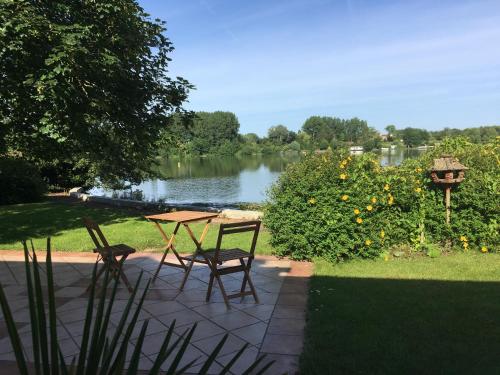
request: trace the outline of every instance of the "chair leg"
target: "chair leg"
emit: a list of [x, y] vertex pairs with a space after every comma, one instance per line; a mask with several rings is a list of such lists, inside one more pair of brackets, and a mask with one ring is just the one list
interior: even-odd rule
[[183, 280], [179, 289], [182, 291], [184, 287], [193, 266], [194, 262], [194, 256], [190, 263], [187, 270], [186, 269], [185, 274]]
[[133, 289], [130, 283], [129, 282], [128, 278], [127, 278], [123, 269], [123, 265], [128, 255], [124, 255], [120, 260], [119, 265], [119, 270], [118, 268], [119, 275], [130, 293], [134, 292], [133, 291]]
[[220, 274], [218, 272], [216, 264], [212, 265], [209, 264], [212, 270], [212, 273], [217, 281], [223, 297], [224, 301], [226, 305], [227, 309], [231, 309], [231, 307], [229, 303], [229, 299], [228, 298], [224, 287], [222, 282]]
[[212, 272], [210, 275], [210, 277], [206, 298], [206, 302], [208, 302], [209, 301], [211, 296], [212, 290], [214, 280], [214, 276]]
[[252, 281], [250, 277], [251, 262], [248, 259], [246, 266], [242, 259], [240, 259], [240, 261], [243, 266], [243, 271], [245, 275], [243, 280], [241, 292], [242, 292], [242, 294], [245, 289], [246, 285], [245, 286], [246, 282], [247, 281], [250, 288], [253, 296], [257, 305], [259, 302], [259, 300], [255, 289]]
[[[103, 264], [100, 269], [97, 273], [96, 276], [95, 280], [96, 284], [97, 282], [100, 277], [104, 272], [105, 271], [107, 266], [108, 266], [106, 262], [104, 261], [103, 260]], [[89, 284], [89, 285], [86, 290], [87, 293], [91, 288], [92, 284]]]

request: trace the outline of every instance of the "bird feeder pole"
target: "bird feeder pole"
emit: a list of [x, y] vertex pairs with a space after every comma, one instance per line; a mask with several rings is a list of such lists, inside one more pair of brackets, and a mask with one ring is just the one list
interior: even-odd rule
[[444, 155], [438, 159], [434, 159], [434, 164], [430, 171], [433, 182], [443, 188], [445, 193], [446, 220], [446, 224], [450, 225], [451, 217], [451, 191], [452, 187], [457, 185], [464, 180], [464, 173], [468, 168], [458, 162], [458, 160], [449, 155]]

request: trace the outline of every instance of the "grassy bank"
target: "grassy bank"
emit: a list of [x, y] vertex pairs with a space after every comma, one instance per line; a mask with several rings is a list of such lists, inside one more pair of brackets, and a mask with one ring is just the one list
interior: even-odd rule
[[[111, 207], [90, 207], [83, 203], [60, 203], [47, 201], [39, 203], [0, 206], [0, 250], [10, 250], [21, 249], [20, 240], [27, 238], [32, 238], [37, 248], [41, 249], [45, 247], [44, 239], [48, 236], [52, 237], [53, 248], [58, 251], [91, 251], [93, 244], [82, 222], [82, 217], [90, 217], [100, 224], [103, 232], [110, 243], [125, 243], [139, 250], [154, 250], [161, 251], [164, 244], [157, 229], [140, 214], [132, 211]], [[194, 243], [189, 239], [185, 229], [180, 228], [176, 243], [177, 248], [184, 252], [190, 252], [194, 250]], [[248, 248], [249, 238], [244, 234], [226, 237], [223, 244], [226, 247], [237, 247]], [[271, 254], [272, 250], [268, 240], [270, 235], [264, 230], [260, 233], [256, 253], [261, 254]], [[218, 230], [218, 224], [212, 224], [204, 243], [205, 248], [214, 247]], [[202, 231], [204, 224], [194, 224], [190, 226], [198, 237]], [[173, 223], [166, 226], [168, 234], [173, 231]]]
[[311, 281], [309, 315], [306, 332], [306, 342], [301, 362], [302, 374], [489, 374], [500, 373], [498, 357], [500, 350], [500, 254], [488, 254], [473, 253], [444, 256], [436, 259], [424, 258], [411, 260], [375, 261], [355, 261], [335, 266], [320, 260], [315, 263], [315, 274]]

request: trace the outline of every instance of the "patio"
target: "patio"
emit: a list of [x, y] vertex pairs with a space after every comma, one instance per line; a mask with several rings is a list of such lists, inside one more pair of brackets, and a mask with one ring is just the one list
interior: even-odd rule
[[[208, 266], [195, 264], [183, 292], [178, 290], [184, 271], [171, 267], [162, 267], [155, 283], [150, 286], [139, 320], [150, 319], [146, 338], [143, 347], [140, 369], [149, 369], [170, 324], [176, 319], [175, 333], [180, 335], [197, 321], [198, 326], [183, 360], [184, 364], [198, 357], [197, 363], [201, 363], [213, 349], [226, 332], [229, 336], [216, 363], [210, 369], [210, 373], [218, 373], [222, 368], [245, 343], [249, 343], [249, 347], [236, 363], [232, 373], [237, 374], [244, 370], [261, 354], [267, 354], [267, 359], [276, 361], [268, 374], [296, 373], [298, 369], [298, 359], [302, 349], [309, 276], [312, 268], [311, 264], [282, 260], [269, 256], [257, 256], [253, 264], [251, 273], [261, 304], [255, 304], [251, 296], [231, 300], [231, 310], [226, 309], [221, 293], [215, 284], [211, 302], [204, 302], [209, 278]], [[53, 259], [58, 317], [58, 334], [62, 350], [69, 364], [74, 355], [78, 353], [87, 303], [87, 290], [96, 256], [89, 253], [53, 253]], [[0, 280], [7, 296], [23, 342], [26, 356], [32, 358], [30, 347], [31, 339], [28, 305], [25, 286], [24, 257], [21, 252], [3, 252], [0, 256]], [[160, 254], [137, 253], [130, 256], [125, 265], [125, 273], [134, 285], [142, 270], [144, 273], [140, 288], [145, 286], [147, 280], [152, 277], [160, 260]], [[2, 317], [0, 321], [0, 366], [4, 369], [11, 368], [12, 374], [17, 372], [8, 334]], [[117, 323], [129, 297], [127, 289], [120, 284], [110, 323]], [[230, 291], [240, 289], [242, 274], [223, 275], [224, 286]], [[130, 342], [130, 355], [142, 324], [138, 324]], [[190, 370], [194, 373], [200, 368], [196, 366]], [[164, 367], [168, 366], [172, 356], [165, 362]], [[112, 324], [110, 334], [116, 325]]]

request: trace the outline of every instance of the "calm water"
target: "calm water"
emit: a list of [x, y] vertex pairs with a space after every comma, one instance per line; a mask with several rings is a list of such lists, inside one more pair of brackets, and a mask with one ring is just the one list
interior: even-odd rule
[[[282, 155], [269, 155], [226, 158], [217, 157], [205, 158], [167, 159], [161, 163], [160, 170], [164, 178], [145, 182], [133, 188], [142, 191], [143, 199], [147, 201], [156, 201], [160, 200], [173, 204], [203, 204], [226, 205], [242, 202], [254, 203], [265, 201], [266, 191], [284, 170], [288, 164], [301, 160], [298, 154]], [[395, 149], [397, 150], [381, 151], [381, 165], [398, 165], [406, 158], [417, 156], [421, 152], [418, 150]], [[120, 197], [129, 192], [108, 191], [100, 189], [92, 189], [91, 194]]]

